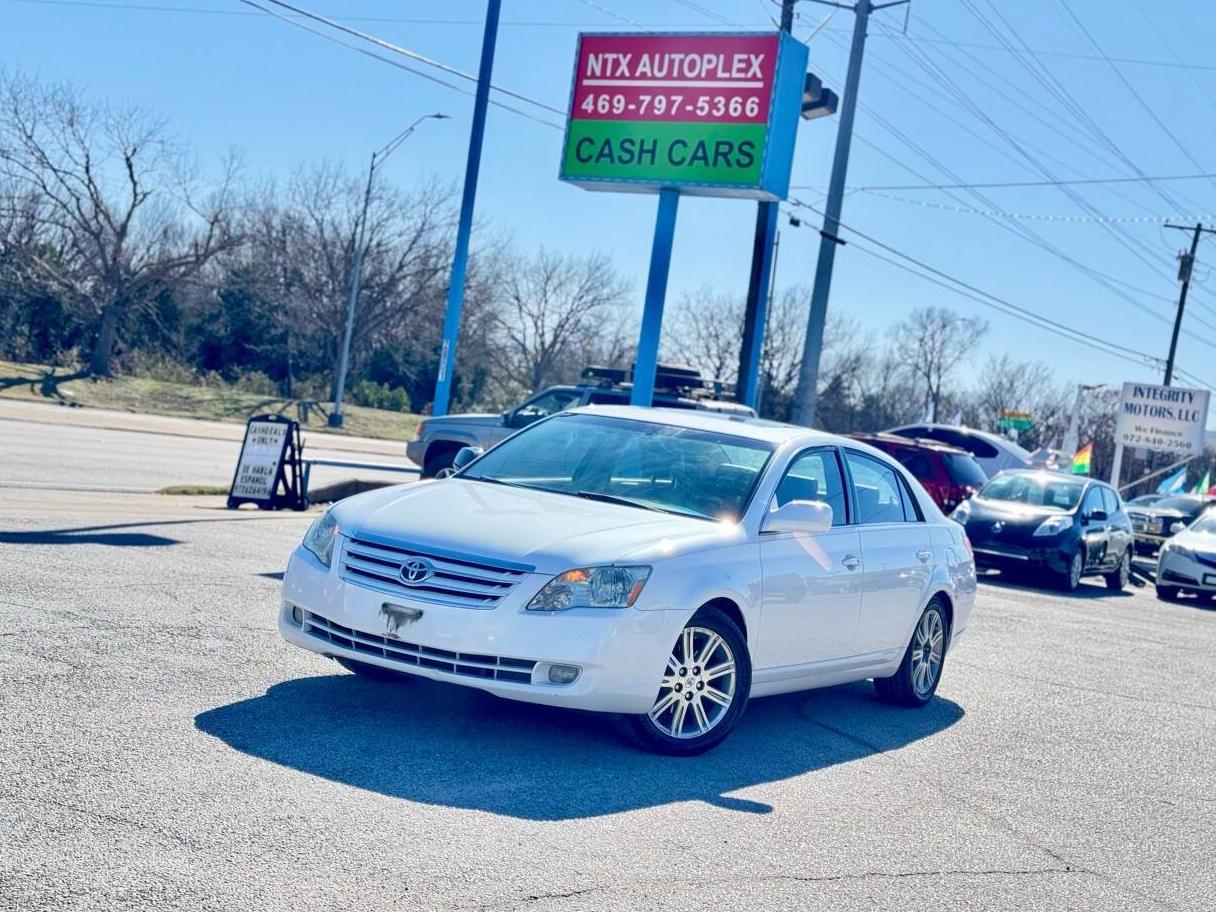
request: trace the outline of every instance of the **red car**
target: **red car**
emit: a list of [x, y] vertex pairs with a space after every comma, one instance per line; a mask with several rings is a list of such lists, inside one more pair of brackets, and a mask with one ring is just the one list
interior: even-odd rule
[[988, 480], [986, 474], [972, 455], [964, 450], [929, 439], [912, 439], [892, 434], [879, 433], [875, 434], [855, 434], [851, 436], [889, 454], [908, 469], [918, 480], [942, 510], [948, 514], [961, 502], [972, 496]]

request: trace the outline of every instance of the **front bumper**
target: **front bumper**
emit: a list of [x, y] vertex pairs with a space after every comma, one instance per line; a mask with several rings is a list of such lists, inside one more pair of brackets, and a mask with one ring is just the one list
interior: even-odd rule
[[1068, 571], [1072, 553], [1057, 547], [1032, 547], [984, 542], [980, 544], [972, 544], [977, 567], [1004, 570], [1016, 570], [1047, 569], [1054, 573], [1062, 574]]
[[1200, 559], [1184, 556], [1171, 549], [1167, 549], [1162, 552], [1158, 562], [1157, 573], [1157, 585], [1168, 586], [1195, 592], [1216, 593], [1216, 556]]
[[[304, 549], [296, 549], [285, 572], [278, 625], [283, 637], [292, 644], [328, 657], [344, 657], [440, 681], [474, 687], [508, 699], [601, 712], [642, 713], [652, 708], [667, 658], [686, 619], [681, 611], [618, 609], [579, 609], [551, 614], [525, 611], [526, 604], [550, 577], [532, 573], [494, 608], [482, 609], [441, 605], [377, 591], [342, 580], [336, 567], [326, 570]], [[574, 665], [581, 669], [578, 679], [569, 685], [548, 684], [548, 669], [551, 664]], [[411, 617], [420, 612], [416, 619], [401, 621], [401, 608]], [[293, 607], [300, 609], [300, 622], [293, 619]]]

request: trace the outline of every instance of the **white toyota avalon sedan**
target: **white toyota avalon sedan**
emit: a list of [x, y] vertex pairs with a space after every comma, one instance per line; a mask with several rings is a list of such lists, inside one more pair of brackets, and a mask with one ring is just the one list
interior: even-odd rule
[[933, 699], [947, 654], [967, 625], [977, 589], [973, 556], [961, 526], [946, 519], [915, 480], [881, 452], [855, 441], [774, 422], [674, 410], [602, 407], [566, 411], [522, 430], [444, 479], [382, 489], [342, 501], [316, 520], [291, 558], [283, 583], [279, 628], [289, 642], [332, 658], [356, 673], [379, 679], [415, 675], [479, 688], [512, 699], [623, 715], [646, 747], [689, 755], [715, 746], [737, 725], [750, 698], [873, 678], [880, 699], [913, 708]]

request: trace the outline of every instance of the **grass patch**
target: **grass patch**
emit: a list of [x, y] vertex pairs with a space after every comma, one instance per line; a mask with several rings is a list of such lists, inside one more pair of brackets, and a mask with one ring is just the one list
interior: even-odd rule
[[225, 486], [186, 484], [179, 484], [162, 488], [157, 493], [164, 495], [209, 496], [223, 496], [228, 494], [229, 488]]
[[[204, 386], [125, 376], [102, 380], [82, 377], [70, 369], [0, 361], [0, 397], [148, 414], [211, 420], [243, 424], [250, 416], [265, 413], [280, 413], [299, 420], [300, 416], [293, 401], [261, 395], [227, 386]], [[327, 429], [325, 417], [314, 409], [303, 426], [313, 431], [395, 440], [413, 439], [420, 415], [346, 405], [345, 424], [341, 430]]]

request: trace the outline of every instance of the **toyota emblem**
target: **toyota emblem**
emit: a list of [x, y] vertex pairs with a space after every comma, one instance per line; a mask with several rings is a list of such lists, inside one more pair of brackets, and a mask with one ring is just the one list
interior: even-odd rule
[[401, 581], [407, 585], [418, 585], [431, 578], [434, 573], [434, 566], [428, 561], [422, 558], [411, 558], [404, 563], [400, 572]]

